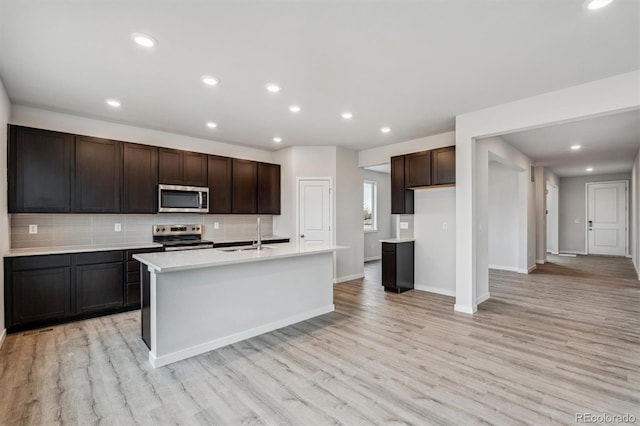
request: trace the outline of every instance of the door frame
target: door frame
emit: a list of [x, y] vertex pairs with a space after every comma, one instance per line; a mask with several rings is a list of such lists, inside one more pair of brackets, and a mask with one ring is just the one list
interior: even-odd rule
[[[549, 246], [549, 241], [548, 236], [550, 224], [549, 222], [550, 210], [547, 202], [545, 208], [546, 209], [545, 222], [546, 226], [545, 230], [547, 238], [545, 250], [545, 254], [550, 253], [555, 255], [559, 254], [559, 206], [559, 186], [550, 181], [545, 181], [545, 191], [548, 191], [548, 187], [552, 187], [554, 192], [553, 196], [554, 202], [554, 209], [553, 215], [555, 219], [552, 227], [554, 242], [554, 247], [551, 247], [551, 250], [548, 250]], [[545, 200], [550, 193], [545, 192]]]
[[585, 233], [585, 249], [584, 251], [588, 256], [589, 252], [589, 233], [588, 228], [589, 206], [589, 186], [595, 184], [618, 183], [625, 183], [625, 233], [625, 257], [629, 257], [629, 180], [614, 180], [612, 181], [601, 181], [585, 182], [585, 221], [584, 225]]
[[[329, 209], [331, 229], [330, 236], [331, 240], [329, 244], [333, 245], [335, 241], [335, 236], [336, 228], [334, 220], [335, 216], [335, 205], [334, 198], [335, 194], [333, 182], [333, 177], [296, 177], [296, 186], [295, 203], [296, 209], [295, 240], [299, 245], [300, 231], [299, 227], [300, 225], [300, 184], [304, 181], [328, 181], [329, 185], [330, 197], [329, 196], [330, 205]], [[335, 258], [335, 252], [334, 254], [334, 260]]]

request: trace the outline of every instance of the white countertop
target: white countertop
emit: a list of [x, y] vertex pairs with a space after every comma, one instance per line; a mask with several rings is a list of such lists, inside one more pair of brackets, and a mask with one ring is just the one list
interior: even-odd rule
[[386, 239], [380, 240], [380, 242], [387, 243], [395, 243], [395, 244], [407, 242], [411, 242], [415, 241], [415, 238], [393, 238], [391, 239]]
[[138, 260], [153, 269], [158, 273], [220, 266], [243, 263], [263, 261], [315, 254], [333, 252], [347, 247], [333, 245], [310, 247], [302, 247], [295, 243], [282, 243], [266, 246], [270, 248], [260, 251], [255, 250], [226, 252], [215, 248], [194, 250], [138, 254], [134, 255], [134, 259]]
[[163, 245], [151, 242], [148, 243], [131, 243], [127, 244], [123, 243], [103, 245], [83, 245], [65, 246], [47, 247], [12, 249], [4, 253], [5, 257], [30, 256], [56, 254], [64, 254], [84, 252], [109, 251], [116, 250], [128, 250], [146, 248], [159, 248]]

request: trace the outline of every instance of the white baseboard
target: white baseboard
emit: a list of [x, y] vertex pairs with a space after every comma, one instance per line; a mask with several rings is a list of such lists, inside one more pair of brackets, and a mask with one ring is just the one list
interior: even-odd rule
[[156, 357], [149, 351], [149, 361], [152, 367], [156, 368], [204, 353], [244, 340], [312, 318], [318, 316], [335, 311], [335, 305], [329, 305], [279, 320], [237, 333], [194, 346], [178, 351], [169, 354]]
[[534, 265], [528, 268], [529, 269], [520, 273], [523, 273], [527, 274], [537, 269], [537, 265], [535, 263]]
[[364, 273], [359, 273], [353, 275], [334, 278], [334, 284], [338, 284], [343, 282], [364, 278]]
[[456, 290], [445, 289], [443, 288], [426, 285], [420, 284], [415, 284], [414, 287], [415, 290], [424, 291], [442, 295], [454, 297], [456, 296], [455, 291]]
[[454, 307], [454, 311], [457, 312], [468, 314], [473, 314], [478, 311], [477, 310], [477, 305], [469, 306], [455, 304]]
[[545, 264], [546, 262], [546, 260], [542, 259], [543, 260], [537, 259], [536, 262], [538, 264]]
[[482, 303], [490, 298], [490, 293], [488, 292], [478, 297], [477, 298], [476, 305], [478, 305]]
[[564, 250], [560, 250], [560, 251], [558, 254], [562, 253], [580, 255], [587, 255], [589, 254], [585, 251], [580, 251]]
[[520, 272], [520, 269], [516, 267], [507, 266], [497, 265], [491, 265], [491, 264], [488, 266], [490, 270], [491, 269], [506, 271], [513, 272]]
[[555, 255], [557, 255], [560, 253], [557, 251], [549, 251], [548, 249], [547, 253]]
[[378, 260], [382, 259], [381, 258], [381, 256], [371, 256], [373, 257], [364, 258], [364, 262], [368, 262]]
[[4, 341], [6, 337], [6, 329], [3, 329], [1, 333], [0, 334], [0, 348], [1, 348]]

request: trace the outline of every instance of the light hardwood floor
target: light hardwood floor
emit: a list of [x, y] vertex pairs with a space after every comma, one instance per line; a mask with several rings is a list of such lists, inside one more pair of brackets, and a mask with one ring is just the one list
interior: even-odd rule
[[574, 424], [576, 412], [640, 415], [640, 286], [628, 259], [592, 257], [555, 258], [530, 275], [491, 271], [491, 299], [481, 305], [476, 316], [453, 313], [453, 298], [415, 291], [399, 294], [385, 294], [379, 284], [379, 264], [368, 264], [366, 279], [335, 285], [336, 312], [155, 370], [148, 365], [146, 348], [140, 340], [138, 313], [128, 313], [65, 325], [37, 333], [9, 335], [0, 351], [0, 424], [155, 424], [291, 424], [295, 425], [438, 424]]

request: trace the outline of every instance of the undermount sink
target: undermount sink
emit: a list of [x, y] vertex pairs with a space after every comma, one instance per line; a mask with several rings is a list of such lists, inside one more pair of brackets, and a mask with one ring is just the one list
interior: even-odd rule
[[[238, 246], [234, 247], [231, 247], [217, 248], [217, 250], [225, 252], [235, 252], [248, 251], [257, 250], [257, 247], [253, 246]], [[262, 250], [269, 249], [272, 247], [266, 246], [262, 246]]]

